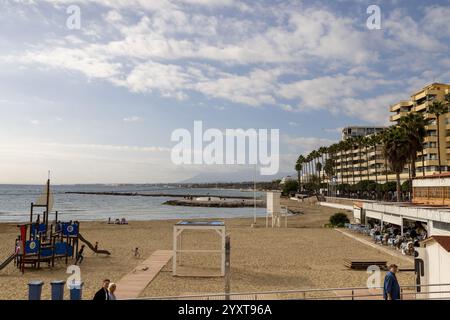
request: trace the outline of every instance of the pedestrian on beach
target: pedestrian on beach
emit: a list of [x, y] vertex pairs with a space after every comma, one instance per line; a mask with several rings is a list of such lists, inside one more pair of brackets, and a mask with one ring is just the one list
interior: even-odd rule
[[77, 265], [79, 263], [81, 264], [83, 262], [84, 258], [83, 254], [85, 246], [86, 245], [82, 245], [81, 248], [78, 253], [76, 259], [75, 265]]
[[110, 284], [110, 280], [108, 279], [104, 279], [103, 281], [102, 288], [96, 292], [96, 293], [93, 299], [95, 301], [101, 301], [110, 300], [109, 291], [108, 289]]
[[400, 294], [400, 286], [396, 277], [396, 273], [398, 272], [398, 266], [394, 264], [391, 264], [388, 268], [389, 271], [387, 273], [384, 280], [383, 296], [385, 300], [399, 300], [401, 299]]
[[135, 259], [136, 258], [140, 258], [141, 256], [140, 251], [139, 253], [139, 249], [137, 246], [133, 251]]
[[116, 284], [114, 283], [110, 283], [108, 287], [108, 295], [109, 299], [107, 300], [117, 300], [115, 295], [114, 293], [116, 290]]

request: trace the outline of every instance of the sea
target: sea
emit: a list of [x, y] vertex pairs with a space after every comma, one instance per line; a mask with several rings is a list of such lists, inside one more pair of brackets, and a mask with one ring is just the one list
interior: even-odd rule
[[[99, 185], [53, 185], [52, 190], [54, 201], [53, 211], [58, 211], [58, 219], [62, 221], [76, 220], [81, 221], [107, 221], [110, 217], [112, 220], [125, 218], [129, 221], [164, 220], [169, 219], [185, 219], [253, 217], [255, 213], [259, 217], [265, 216], [265, 208], [219, 208], [171, 206], [162, 204], [168, 200], [176, 198], [168, 197], [150, 197], [128, 196], [67, 194], [67, 192], [91, 192], [102, 193], [109, 192], [156, 194], [171, 194], [191, 196], [199, 195], [244, 197], [253, 197], [253, 192], [234, 189], [183, 188], [172, 186], [134, 185]], [[24, 222], [29, 221], [30, 204], [37, 201], [45, 186], [34, 185], [0, 185], [0, 222]], [[262, 196], [261, 192], [257, 192], [256, 197]], [[50, 219], [55, 219], [51, 214]]]

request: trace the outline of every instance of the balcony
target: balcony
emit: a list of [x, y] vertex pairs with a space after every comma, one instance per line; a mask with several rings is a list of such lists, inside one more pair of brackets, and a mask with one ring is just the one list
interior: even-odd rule
[[408, 112], [402, 111], [403, 112], [398, 112], [397, 114], [390, 116], [390, 121], [393, 122], [397, 121], [402, 117], [408, 114]]
[[[424, 162], [424, 166], [438, 166], [439, 164], [438, 160], [425, 160]], [[422, 161], [418, 161], [417, 163], [416, 161], [416, 166], [418, 166], [422, 167]]]
[[[429, 124], [431, 125], [426, 125], [425, 128], [427, 130], [437, 130], [437, 125], [435, 124]], [[449, 126], [450, 126], [450, 125], [446, 125]], [[450, 130], [450, 127], [449, 128]]]
[[402, 108], [402, 107], [406, 107], [409, 108], [413, 106], [413, 103], [410, 101], [403, 100], [405, 101], [400, 101], [400, 102], [394, 105], [390, 106], [390, 112], [396, 112]]
[[426, 113], [423, 113], [424, 118], [427, 120], [432, 119], [436, 119], [436, 116], [430, 113], [424, 112]]
[[424, 154], [437, 154], [438, 152], [438, 151], [437, 147], [433, 147], [435, 148], [425, 148], [423, 151]]
[[437, 142], [437, 136], [428, 136], [424, 138], [424, 142]]
[[428, 101], [427, 101], [423, 102], [423, 103], [419, 105], [420, 104], [416, 105], [416, 107], [414, 109], [415, 112], [419, 112], [427, 109], [430, 104]]

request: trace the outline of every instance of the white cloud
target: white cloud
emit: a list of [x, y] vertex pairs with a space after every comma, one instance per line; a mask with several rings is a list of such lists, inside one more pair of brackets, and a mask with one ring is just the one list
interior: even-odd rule
[[[446, 78], [448, 73], [434, 69], [433, 74], [424, 72], [430, 64], [426, 58], [438, 55], [448, 46], [440, 39], [442, 33], [434, 32], [435, 28], [445, 29], [448, 24], [448, 8], [434, 6], [423, 9], [423, 18], [419, 22], [399, 10], [392, 11], [383, 22], [383, 32], [368, 34], [366, 30], [362, 30], [358, 19], [340, 14], [324, 6], [301, 6], [294, 10], [295, 2], [274, 3], [269, 5], [254, 4], [250, 11], [236, 0], [157, 0], [153, 1], [135, 0], [45, 0], [57, 7], [77, 3], [87, 7], [95, 3], [104, 9], [102, 24], [87, 20], [87, 29], [76, 35], [45, 38], [43, 44], [29, 45], [23, 54], [0, 56], [0, 60], [10, 64], [37, 65], [80, 73], [91, 79], [100, 79], [125, 88], [134, 93], [153, 93], [180, 100], [186, 100], [193, 94], [256, 107], [274, 105], [286, 111], [324, 110], [356, 117], [373, 123], [379, 122], [387, 105], [376, 105], [390, 100], [403, 81], [391, 79], [377, 67], [383, 66], [390, 73], [408, 70], [426, 76]], [[237, 15], [221, 15], [223, 5], [242, 11]], [[392, 54], [385, 57], [386, 50]]]
[[144, 119], [138, 116], [132, 116], [130, 117], [126, 117], [122, 120], [127, 123], [140, 122], [144, 120]]
[[283, 135], [279, 138], [281, 138], [281, 142], [287, 146], [289, 150], [298, 154], [304, 154], [321, 147], [330, 145], [336, 142], [336, 141], [330, 139], [314, 137], [293, 137], [289, 135]]

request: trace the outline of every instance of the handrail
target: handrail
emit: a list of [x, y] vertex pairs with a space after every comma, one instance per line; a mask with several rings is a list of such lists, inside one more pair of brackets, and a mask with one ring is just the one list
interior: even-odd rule
[[[315, 293], [333, 291], [341, 291], [352, 290], [353, 292], [359, 290], [376, 289], [383, 289], [383, 287], [375, 287], [371, 288], [365, 287], [350, 287], [346, 288], [336, 288], [314, 289], [288, 290], [271, 291], [253, 292], [229, 293], [230, 294], [220, 293], [216, 293], [197, 295], [174, 296], [152, 297], [148, 297], [138, 298], [138, 300], [169, 300], [180, 299], [199, 298], [214, 297], [237, 296], [259, 295], [282, 294], [304, 294], [304, 297], [308, 293]], [[429, 284], [427, 285], [405, 285], [401, 286], [401, 291], [405, 288], [419, 288], [442, 286], [450, 286], [450, 284]], [[450, 293], [450, 292], [419, 292], [403, 293], [406, 294], [419, 294], [446, 293]], [[364, 295], [356, 296], [354, 294], [351, 296], [337, 296], [334, 298], [357, 297], [364, 297]], [[373, 295], [367, 295], [370, 296], [380, 296], [380, 294], [375, 294]], [[323, 299], [322, 297], [317, 299]]]

